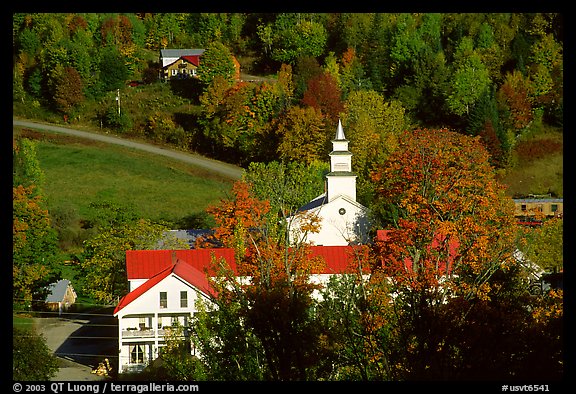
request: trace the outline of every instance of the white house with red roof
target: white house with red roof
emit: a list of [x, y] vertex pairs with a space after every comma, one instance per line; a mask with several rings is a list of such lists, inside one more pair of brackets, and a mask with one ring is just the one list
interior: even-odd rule
[[[217, 295], [207, 279], [216, 275], [212, 267], [213, 259], [224, 259], [230, 268], [235, 272], [236, 268], [233, 249], [225, 248], [212, 249], [168, 250], [126, 250], [126, 266], [130, 292], [120, 300], [114, 311], [114, 316], [118, 318], [119, 373], [141, 371], [160, 354], [162, 347], [166, 345], [165, 336], [173, 326], [187, 327], [190, 320], [196, 311], [196, 301], [200, 299], [209, 300]], [[315, 283], [326, 284], [331, 275], [355, 271], [356, 251], [352, 246], [311, 246], [310, 251], [310, 258], [320, 256], [326, 263], [322, 270], [311, 275], [311, 281]], [[187, 331], [183, 330], [182, 335], [187, 336]]]
[[[298, 213], [289, 218], [291, 244], [296, 244], [300, 242], [305, 242], [319, 246], [341, 246], [357, 244], [364, 244], [368, 242], [369, 221], [368, 209], [356, 201], [356, 175], [352, 170], [352, 154], [348, 148], [348, 141], [345, 136], [341, 122], [339, 119], [335, 136], [332, 141], [333, 149], [330, 155], [330, 171], [326, 176], [326, 191], [299, 209]], [[320, 223], [320, 230], [314, 233], [302, 231], [305, 214], [316, 217]]]
[[207, 277], [214, 274], [209, 270], [212, 256], [225, 259], [231, 268], [235, 266], [233, 249], [200, 249], [196, 250], [130, 250], [126, 252], [126, 266], [130, 292], [120, 300], [114, 311], [114, 316], [118, 318], [119, 326], [119, 359], [118, 372], [140, 371], [153, 360], [158, 357], [160, 349], [165, 345], [165, 337], [168, 328], [175, 326], [186, 327], [190, 318], [195, 312], [196, 301], [200, 298], [208, 299], [216, 295], [209, 283]]

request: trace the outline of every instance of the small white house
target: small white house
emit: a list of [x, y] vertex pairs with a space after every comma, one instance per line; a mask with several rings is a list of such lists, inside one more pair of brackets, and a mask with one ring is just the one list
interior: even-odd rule
[[[330, 155], [330, 171], [326, 176], [326, 192], [320, 195], [301, 208], [297, 214], [289, 218], [291, 243], [306, 242], [320, 246], [339, 246], [368, 243], [369, 226], [368, 209], [356, 201], [356, 174], [352, 172], [352, 154], [348, 149], [348, 141], [345, 136], [342, 125], [339, 119], [335, 137], [332, 141], [333, 149]], [[320, 232], [306, 232], [302, 230], [305, 215], [316, 217], [320, 223]]]
[[[130, 286], [130, 292], [120, 300], [114, 311], [114, 316], [118, 318], [119, 326], [119, 353], [118, 372], [138, 372], [159, 356], [161, 349], [166, 343], [165, 336], [169, 333], [169, 329], [176, 326], [187, 327], [189, 319], [193, 316], [197, 299], [201, 297], [207, 299], [215, 294], [207, 279], [207, 272], [204, 268], [209, 266], [211, 255], [225, 258], [233, 263], [234, 255], [232, 249], [220, 249], [215, 251], [205, 250], [183, 250], [177, 252], [168, 250], [126, 251], [127, 274]], [[189, 334], [184, 330], [181, 335], [186, 336]]]

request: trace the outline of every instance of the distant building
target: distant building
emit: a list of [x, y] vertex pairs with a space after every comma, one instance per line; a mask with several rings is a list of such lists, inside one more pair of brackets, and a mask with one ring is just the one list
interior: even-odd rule
[[58, 311], [60, 316], [64, 312], [65, 312], [75, 303], [77, 296], [74, 290], [70, 281], [66, 279], [63, 279], [51, 284], [48, 289], [50, 292], [47, 297], [45, 301], [47, 308], [52, 311]]
[[542, 220], [549, 218], [556, 217], [563, 218], [563, 198], [522, 198], [520, 199], [514, 199], [515, 209], [515, 216], [518, 220], [519, 224], [530, 226], [537, 226], [542, 224]]
[[161, 49], [159, 58], [160, 70], [160, 79], [164, 81], [172, 79], [184, 79], [197, 76], [197, 69], [200, 63], [200, 59], [205, 50], [203, 49]]

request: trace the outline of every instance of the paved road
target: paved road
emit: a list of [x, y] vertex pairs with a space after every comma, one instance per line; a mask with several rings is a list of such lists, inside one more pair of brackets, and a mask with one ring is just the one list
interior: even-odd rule
[[83, 131], [54, 125], [22, 120], [13, 118], [13, 125], [37, 129], [45, 131], [69, 134], [79, 137], [91, 139], [107, 143], [120, 145], [156, 154], [166, 156], [181, 161], [201, 167], [233, 179], [239, 179], [242, 175], [243, 169], [239, 167], [226, 163], [211, 159], [198, 155], [160, 147], [150, 144], [137, 142], [126, 139], [90, 132]]
[[67, 317], [50, 317], [36, 318], [35, 323], [38, 330], [46, 339], [46, 344], [59, 359], [59, 370], [52, 380], [57, 381], [74, 381], [101, 380], [105, 378], [92, 373], [92, 369], [98, 366], [98, 363], [107, 358], [116, 366], [115, 357], [118, 345], [117, 338], [117, 321], [111, 314], [111, 310], [103, 310], [95, 314], [72, 315]]

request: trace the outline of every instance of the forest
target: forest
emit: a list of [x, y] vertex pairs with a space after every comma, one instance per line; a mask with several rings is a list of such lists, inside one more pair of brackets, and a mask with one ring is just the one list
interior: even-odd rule
[[[13, 83], [14, 113], [21, 116], [46, 117], [108, 128], [122, 134], [143, 136], [246, 166], [251, 162], [290, 161], [299, 158], [309, 163], [324, 157], [339, 117], [343, 121], [361, 179], [378, 159], [377, 154], [391, 152], [400, 131], [416, 128], [448, 128], [473, 136], [480, 135], [491, 151], [494, 166], [507, 166], [516, 137], [542, 125], [562, 127], [563, 107], [563, 24], [562, 14], [479, 14], [426, 13], [422, 14], [321, 13], [251, 14], [230, 13], [210, 14], [87, 14], [13, 14]], [[158, 85], [159, 51], [166, 48], [205, 48], [204, 72], [197, 81], [172, 81], [168, 94]], [[239, 61], [241, 73], [265, 77], [259, 82], [234, 80], [229, 58], [233, 56]], [[117, 114], [116, 93], [125, 95], [123, 113]], [[127, 87], [130, 80], [144, 83], [135, 89]]]
[[[496, 175], [515, 165], [513, 151], [525, 136], [553, 130], [563, 132], [563, 15], [548, 13], [347, 13], [50, 14], [13, 14], [13, 114], [19, 117], [80, 126], [169, 145], [240, 165], [247, 171], [227, 197], [209, 207], [220, 244], [235, 248], [240, 266], [254, 278], [254, 287], [215, 282], [223, 296], [194, 317], [191, 341], [205, 355], [202, 360], [188, 355], [190, 343], [170, 342], [163, 357], [164, 369], [146, 371], [153, 380], [492, 380], [561, 379], [563, 375], [563, 291], [532, 292], [525, 267], [513, 257], [518, 247], [536, 262], [562, 268], [562, 220], [551, 220], [539, 229], [520, 229], [510, 214], [510, 196], [505, 195]], [[368, 282], [353, 273], [333, 281], [323, 292], [325, 302], [315, 302], [306, 277], [314, 263], [287, 249], [281, 219], [313, 197], [322, 180], [331, 143], [339, 118], [343, 124], [357, 175], [358, 201], [371, 209], [379, 227], [396, 231], [390, 241], [357, 247], [354, 261], [373, 270]], [[27, 308], [59, 273], [58, 236], [42, 190], [43, 174], [33, 143], [25, 138], [13, 141], [13, 288], [15, 308]], [[85, 222], [92, 232], [73, 262], [88, 284], [84, 290], [100, 303], [109, 303], [126, 293], [124, 259], [126, 249], [151, 249], [167, 228], [116, 205], [98, 201], [95, 215]], [[159, 51], [168, 48], [204, 48], [196, 79], [159, 82]], [[449, 240], [457, 238], [462, 249], [447, 280], [437, 263], [450, 260]], [[438, 235], [443, 242], [440, 248], [429, 248]], [[407, 257], [419, 269], [404, 270]]]

